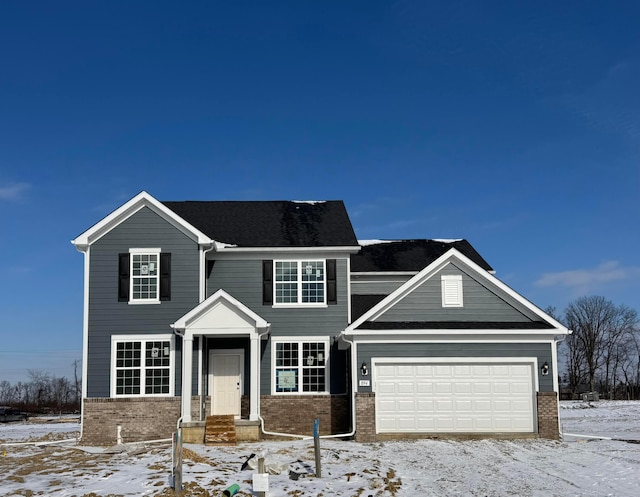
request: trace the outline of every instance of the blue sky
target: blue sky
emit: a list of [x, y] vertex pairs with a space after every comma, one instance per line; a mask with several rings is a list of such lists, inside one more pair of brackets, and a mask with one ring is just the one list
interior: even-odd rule
[[25, 380], [30, 369], [72, 378], [72, 361], [81, 358], [83, 257], [69, 241], [143, 189], [160, 200], [344, 199], [358, 238], [467, 238], [496, 270], [499, 278], [543, 309], [552, 304], [560, 310], [578, 296], [597, 294], [640, 311], [640, 164], [640, 5], [636, 2], [429, 2], [417, 0], [382, 1], [180, 2], [28, 2], [8, 0], [0, 3], [0, 309], [3, 322], [0, 380]]

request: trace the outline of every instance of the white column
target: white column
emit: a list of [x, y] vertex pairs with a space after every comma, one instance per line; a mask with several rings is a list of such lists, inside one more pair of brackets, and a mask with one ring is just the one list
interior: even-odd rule
[[181, 403], [182, 421], [184, 422], [191, 422], [191, 401], [192, 379], [193, 353], [193, 336], [186, 336], [183, 338], [182, 363], [182, 376]]
[[249, 419], [255, 421], [259, 419], [259, 393], [260, 395], [259, 386], [260, 381], [259, 374], [260, 352], [260, 338], [258, 336], [250, 338], [250, 414]]

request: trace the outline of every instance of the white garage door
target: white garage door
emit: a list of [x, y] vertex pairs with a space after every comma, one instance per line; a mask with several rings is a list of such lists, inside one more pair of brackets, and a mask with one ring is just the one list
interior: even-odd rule
[[480, 362], [432, 363], [424, 362], [406, 363], [376, 362], [374, 372], [377, 433], [441, 432], [454, 433], [510, 433], [534, 431], [534, 410], [533, 363], [509, 362]]

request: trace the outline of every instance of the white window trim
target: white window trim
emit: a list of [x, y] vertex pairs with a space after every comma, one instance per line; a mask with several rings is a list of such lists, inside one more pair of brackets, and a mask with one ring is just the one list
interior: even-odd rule
[[463, 286], [462, 275], [441, 275], [442, 306], [443, 307], [463, 307]]
[[[273, 264], [273, 286], [272, 290], [273, 294], [273, 302], [272, 307], [285, 308], [291, 308], [312, 307], [316, 308], [321, 307], [328, 307], [327, 298], [327, 268], [326, 259], [320, 258], [299, 258], [295, 259], [274, 259]], [[323, 279], [324, 291], [323, 302], [311, 303], [313, 302], [302, 302], [302, 288], [303, 284], [302, 277], [302, 261], [309, 262], [321, 262], [323, 265]], [[276, 276], [276, 271], [277, 263], [281, 262], [296, 262], [298, 266], [298, 273], [297, 288], [298, 302], [294, 302], [278, 303], [276, 289], [277, 285]]]
[[[271, 395], [286, 396], [323, 395], [330, 395], [330, 337], [326, 336], [281, 336], [283, 337], [272, 338], [271, 351]], [[281, 343], [311, 343], [309, 342], [324, 343], [325, 349], [325, 391], [309, 392], [300, 391], [296, 392], [278, 392], [276, 388], [276, 344]], [[304, 366], [300, 360], [298, 367], [301, 370]], [[302, 375], [299, 374], [300, 381], [298, 389], [302, 383]]]
[[[160, 260], [161, 248], [130, 248], [129, 251], [130, 256], [129, 269], [129, 304], [135, 305], [154, 304], [160, 304]], [[157, 282], [157, 286], [156, 298], [152, 299], [133, 299], [134, 294], [133, 289], [134, 285], [133, 266], [133, 255], [156, 255], [158, 265], [156, 278]]]
[[[111, 340], [110, 381], [110, 394], [111, 398], [128, 398], [151, 397], [170, 397], [174, 396], [175, 384], [175, 340], [173, 334], [151, 334], [149, 335], [112, 335]], [[165, 394], [144, 394], [146, 366], [141, 365], [141, 394], [124, 394], [116, 395], [116, 388], [117, 373], [116, 364], [116, 344], [124, 342], [146, 342], [149, 341], [170, 341], [169, 372], [169, 393]], [[142, 350], [146, 350], [143, 345]], [[142, 359], [144, 362], [144, 355]]]

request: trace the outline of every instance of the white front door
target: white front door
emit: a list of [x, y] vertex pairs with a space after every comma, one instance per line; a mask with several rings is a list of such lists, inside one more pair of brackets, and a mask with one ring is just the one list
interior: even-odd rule
[[211, 397], [211, 413], [215, 415], [220, 414], [232, 414], [239, 418], [240, 415], [240, 401], [242, 393], [242, 371], [244, 360], [244, 351], [240, 350], [211, 350], [209, 358], [209, 393]]

